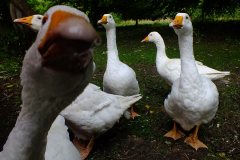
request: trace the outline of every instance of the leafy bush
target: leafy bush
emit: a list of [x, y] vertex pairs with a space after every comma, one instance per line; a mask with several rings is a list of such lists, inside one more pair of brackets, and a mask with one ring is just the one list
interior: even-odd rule
[[66, 5], [74, 7], [79, 9], [83, 9], [82, 8], [80, 4], [80, 1], [78, 0], [57, 0], [53, 1], [49, 0], [26, 0], [29, 5], [33, 8], [33, 10], [40, 14], [42, 14], [46, 12], [51, 6], [58, 5]]
[[111, 12], [110, 14], [112, 15], [114, 19], [117, 24], [121, 22], [122, 20], [122, 15], [119, 13]]
[[55, 4], [53, 1], [49, 0], [26, 0], [29, 5], [33, 8], [33, 10], [40, 14], [43, 14], [46, 10], [47, 12], [47, 9]]

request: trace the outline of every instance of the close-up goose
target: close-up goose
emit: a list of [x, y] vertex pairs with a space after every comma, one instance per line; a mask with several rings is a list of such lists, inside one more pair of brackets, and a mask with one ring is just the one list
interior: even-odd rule
[[[157, 49], [156, 58], [156, 64], [157, 70], [160, 75], [168, 84], [172, 85], [173, 82], [180, 77], [181, 69], [181, 62], [179, 58], [169, 58], [166, 54], [164, 41], [161, 35], [157, 32], [152, 32], [148, 34], [148, 36], [143, 39], [142, 42], [151, 42], [155, 43]], [[200, 62], [199, 61], [195, 61], [199, 74], [204, 76], [212, 80], [216, 80], [225, 77], [225, 76], [230, 74], [230, 72], [226, 71], [219, 71], [204, 65]], [[184, 46], [180, 46], [186, 50], [186, 52], [190, 52], [191, 48], [189, 47], [185, 48], [185, 44]]]
[[47, 135], [51, 125], [59, 113], [75, 99], [85, 88], [93, 74], [93, 48], [100, 38], [90, 23], [88, 17], [82, 12], [73, 8], [59, 5], [52, 7], [44, 14], [45, 20], [43, 25], [38, 33], [36, 40], [29, 49], [24, 58], [21, 74], [22, 96], [22, 108], [17, 119], [15, 126], [11, 131], [0, 155], [0, 160], [40, 160], [44, 159]]
[[180, 124], [183, 129], [188, 131], [195, 127], [194, 133], [185, 139], [185, 142], [197, 150], [197, 149], [202, 148], [208, 148], [205, 144], [198, 139], [198, 131], [201, 124], [207, 123], [213, 119], [218, 109], [219, 97], [218, 91], [214, 83], [209, 79], [199, 74], [195, 61], [194, 57], [193, 46], [193, 29], [191, 21], [189, 15], [185, 13], [178, 13], [173, 20], [170, 25], [174, 30], [178, 37], [178, 41], [180, 50], [181, 68], [180, 78], [173, 82], [170, 94], [168, 96], [165, 100], [164, 103], [165, 110], [174, 121], [174, 126], [172, 130], [165, 134], [166, 137], [170, 137], [176, 140], [181, 137], [181, 133], [177, 129], [175, 122]]
[[[137, 94], [139, 94], [140, 91], [138, 82], [136, 78], [136, 75], [133, 69], [126, 64], [120, 61], [118, 53], [117, 45], [116, 40], [116, 25], [113, 16], [110, 14], [104, 14], [102, 18], [98, 22], [98, 23], [103, 25], [106, 30], [107, 44], [107, 64], [103, 79], [103, 90], [108, 93], [125, 96], [129, 96]], [[136, 112], [135, 113], [132, 106], [131, 108], [131, 116], [133, 119], [137, 116], [139, 116]], [[129, 116], [127, 112], [123, 115], [127, 118], [129, 118]]]

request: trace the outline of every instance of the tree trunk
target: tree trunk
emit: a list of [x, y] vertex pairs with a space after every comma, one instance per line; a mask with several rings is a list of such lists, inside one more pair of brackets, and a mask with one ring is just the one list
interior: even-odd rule
[[138, 19], [135, 19], [135, 23], [136, 21], [135, 26], [138, 26]]

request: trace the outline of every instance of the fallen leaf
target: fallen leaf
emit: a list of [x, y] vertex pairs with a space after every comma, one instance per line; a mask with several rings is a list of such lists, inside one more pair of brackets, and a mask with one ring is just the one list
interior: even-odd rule
[[173, 144], [169, 141], [165, 141], [164, 143], [168, 145], [169, 145]]
[[145, 108], [149, 109], [151, 107], [149, 105], [145, 105]]
[[219, 156], [223, 158], [227, 157], [225, 156], [227, 155], [223, 152], [219, 153]]
[[11, 88], [15, 85], [11, 84], [6, 86], [7, 88]]

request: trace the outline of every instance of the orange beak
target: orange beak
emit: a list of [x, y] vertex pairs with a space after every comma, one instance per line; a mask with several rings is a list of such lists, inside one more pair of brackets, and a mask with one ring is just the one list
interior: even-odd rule
[[14, 23], [21, 23], [27, 25], [32, 25], [32, 22], [33, 16], [27, 16], [29, 17], [25, 17], [17, 19], [14, 20]]
[[183, 25], [183, 17], [181, 16], [176, 16], [174, 20], [172, 22], [172, 26], [177, 29], [181, 29]]
[[149, 42], [149, 37], [147, 36], [140, 42]]
[[101, 19], [101, 20], [98, 21], [98, 24], [107, 24], [108, 23], [107, 20], [107, 16], [103, 16]]

